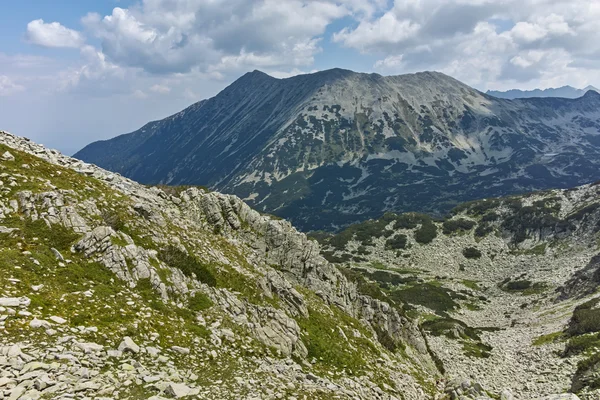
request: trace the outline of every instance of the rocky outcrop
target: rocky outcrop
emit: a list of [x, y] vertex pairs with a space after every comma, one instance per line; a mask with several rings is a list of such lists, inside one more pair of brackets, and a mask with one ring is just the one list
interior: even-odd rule
[[583, 298], [597, 291], [597, 290], [600, 285], [600, 254], [595, 256], [594, 256], [584, 268], [579, 270], [562, 286], [558, 289], [559, 295], [558, 299], [560, 301], [572, 298]]
[[[373, 324], [373, 328], [385, 332], [391, 340], [410, 344], [426, 355], [426, 347], [421, 334], [414, 323], [403, 317], [388, 304], [378, 300], [359, 295], [355, 284], [348, 281], [337, 268], [326, 261], [322, 256], [318, 244], [293, 228], [289, 222], [264, 216], [253, 210], [237, 197], [212, 192], [208, 193], [192, 188], [182, 193], [183, 202], [180, 206], [183, 213], [200, 222], [216, 226], [223, 235], [233, 237], [249, 245], [255, 252], [255, 259], [270, 266], [276, 266], [286, 278], [311, 290], [328, 303], [337, 306], [349, 314]], [[272, 272], [267, 272], [267, 280], [279, 295], [302, 315], [306, 315], [306, 310], [298, 293], [287, 284], [284, 290], [279, 289], [284, 281]], [[280, 283], [273, 286], [274, 281]]]
[[[111, 358], [155, 356], [157, 332], [133, 339], [139, 325], [149, 318], [158, 318], [157, 309], [171, 316], [158, 325], [178, 323], [184, 338], [195, 337], [193, 344], [172, 343], [167, 347], [177, 354], [203, 359], [196, 353], [207, 347], [205, 358], [221, 363], [224, 357], [240, 358], [242, 353], [260, 365], [247, 368], [249, 381], [259, 373], [280, 374], [289, 394], [299, 390], [294, 382], [310, 382], [310, 388], [302, 387], [302, 391], [324, 390], [367, 399], [393, 399], [395, 388], [374, 382], [380, 373], [400, 377], [396, 387], [401, 387], [407, 399], [421, 399], [424, 392], [410, 368], [437, 373], [424, 348], [421, 334], [413, 323], [387, 304], [358, 294], [355, 284], [348, 281], [336, 268], [321, 257], [318, 244], [297, 231], [287, 222], [259, 214], [236, 197], [193, 188], [169, 194], [157, 188], [147, 188], [120, 176], [44, 148], [25, 139], [1, 133], [0, 144], [14, 148], [15, 160], [31, 154], [57, 166], [61, 173], [40, 179], [38, 189], [18, 190], [19, 181], [33, 179], [25, 174], [14, 179], [14, 196], [0, 197], [2, 219], [18, 213], [28, 220], [42, 220], [50, 230], [60, 226], [79, 235], [70, 249], [64, 247], [47, 249], [52, 261], [61, 269], [84, 260], [93, 268], [102, 265], [128, 287], [127, 298], [118, 303], [116, 315], [131, 307], [139, 307], [141, 297], [147, 301], [128, 327], [119, 327], [129, 334], [111, 339], [100, 347], [84, 336], [99, 334], [97, 327], [77, 326], [73, 345], [87, 357], [98, 357], [102, 366]], [[371, 354], [364, 353], [367, 373], [358, 380], [331, 372], [334, 380], [311, 368], [307, 344], [311, 339], [298, 322], [312, 319], [310, 308], [316, 306], [337, 326], [335, 318], [343, 313], [365, 329], [369, 335], [344, 333], [342, 320], [337, 328], [345, 346], [356, 351], [354, 340], [369, 341]], [[53, 336], [69, 330], [71, 319], [23, 309], [0, 318], [12, 330], [18, 323], [12, 316], [29, 318], [27, 328]], [[122, 379], [151, 384], [157, 375], [163, 383], [151, 386], [160, 394], [178, 396], [185, 392], [196, 393], [193, 382], [173, 379], [153, 372], [143, 376], [123, 375]], [[107, 380], [90, 379], [63, 386], [61, 391], [85, 391], [101, 397]], [[391, 353], [376, 341], [381, 330], [402, 348], [412, 347], [407, 353]], [[95, 290], [91, 281], [90, 288], [73, 293], [101, 305], [96, 293], [106, 295], [109, 289]], [[193, 265], [182, 265], [161, 254], [170, 248]], [[38, 173], [39, 162], [32, 158], [28, 174]], [[91, 312], [73, 316], [76, 321], [91, 317]], [[60, 174], [63, 189], [58, 189], [53, 179]], [[215, 279], [221, 272], [235, 281]], [[312, 356], [312, 363], [322, 364], [324, 358]], [[16, 232], [9, 224], [4, 231], [10, 234]], [[259, 362], [265, 357], [275, 357], [272, 362]], [[110, 294], [110, 299], [120, 299], [121, 294]], [[374, 363], [381, 351], [381, 358], [381, 364]], [[169, 385], [180, 381], [186, 387]], [[43, 285], [34, 285], [31, 290], [39, 290]], [[126, 362], [137, 371], [139, 366]], [[252, 389], [253, 383], [241, 382]], [[5, 299], [19, 298], [6, 294]], [[44, 164], [43, 173], [51, 168]], [[43, 354], [42, 347], [34, 350]]]

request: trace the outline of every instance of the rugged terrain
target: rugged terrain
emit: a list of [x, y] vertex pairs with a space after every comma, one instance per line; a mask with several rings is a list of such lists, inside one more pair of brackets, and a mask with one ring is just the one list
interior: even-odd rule
[[352, 226], [336, 235], [326, 233], [314, 234], [323, 243], [325, 256], [330, 260], [346, 267], [345, 274], [359, 284], [359, 288], [385, 301], [402, 303], [407, 315], [419, 321], [432, 351], [439, 357], [448, 378], [474, 376], [484, 387], [497, 391], [509, 387], [516, 398], [528, 398], [552, 392], [571, 391], [586, 399], [600, 399], [600, 310], [597, 306], [600, 281], [600, 263], [598, 244], [600, 228], [600, 185], [592, 184], [569, 190], [553, 190], [506, 198], [476, 201], [459, 205], [448, 219], [436, 221], [422, 214], [386, 214], [383, 218]]
[[[595, 252], [600, 210], [596, 185], [567, 192], [551, 192], [523, 198], [521, 206], [512, 200], [467, 204], [457, 211], [457, 218], [475, 221], [443, 235], [436, 232], [445, 225], [420, 215], [390, 216], [380, 221], [366, 223], [368, 229], [353, 227], [337, 236], [322, 235], [327, 260], [321, 256], [318, 243], [293, 229], [289, 222], [257, 213], [236, 197], [192, 187], [148, 187], [2, 131], [0, 147], [0, 398], [15, 400], [45, 398], [147, 399], [151, 398], [256, 399], [573, 399], [577, 397], [552, 395], [574, 389], [585, 399], [596, 399], [596, 334], [590, 339], [588, 322], [596, 317], [595, 305], [587, 300], [596, 289], [597, 261], [584, 268]], [[532, 203], [544, 222], [535, 228], [509, 225], [499, 236], [490, 233]], [[482, 252], [478, 259], [461, 255], [469, 244]], [[564, 342], [577, 342], [570, 355], [563, 354]], [[489, 218], [490, 212], [499, 212], [498, 220]]]
[[319, 229], [334, 230], [354, 222], [381, 216], [384, 211], [418, 211], [442, 215], [459, 202], [480, 198], [482, 193], [489, 197], [543, 189], [572, 187], [600, 179], [600, 94], [591, 90], [579, 99], [542, 98], [507, 100], [486, 95], [444, 74], [431, 72], [387, 77], [335, 69], [286, 79], [276, 79], [258, 71], [246, 74], [213, 98], [199, 102], [166, 119], [149, 123], [136, 132], [88, 145], [75, 156], [146, 184], [181, 184], [204, 185], [212, 189], [237, 195], [258, 210], [284, 217], [304, 231]]
[[[224, 399], [317, 399], [357, 399], [432, 398], [438, 391], [434, 382], [441, 377], [429, 355], [424, 337], [416, 325], [390, 305], [356, 292], [356, 286], [319, 255], [318, 245], [293, 229], [288, 222], [259, 214], [237, 198], [195, 188], [150, 188], [28, 141], [4, 132], [0, 134], [0, 363], [0, 399], [65, 398], [149, 398], [154, 396]], [[386, 348], [377, 338], [385, 338]]]

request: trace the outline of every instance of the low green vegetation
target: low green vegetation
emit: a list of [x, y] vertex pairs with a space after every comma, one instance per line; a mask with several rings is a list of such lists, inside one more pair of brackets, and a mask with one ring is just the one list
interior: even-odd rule
[[193, 296], [189, 298], [188, 303], [188, 308], [191, 310], [196, 312], [206, 310], [213, 306], [212, 300], [205, 294], [201, 292], [196, 292]]
[[463, 256], [468, 259], [477, 259], [481, 258], [482, 254], [481, 251], [476, 248], [472, 247], [466, 247], [462, 252]]
[[431, 335], [438, 336], [444, 336], [450, 339], [460, 340], [460, 342], [463, 346], [463, 351], [466, 356], [473, 357], [485, 358], [489, 357], [492, 347], [482, 342], [480, 337], [481, 329], [474, 328], [470, 327], [461, 321], [450, 317], [429, 319], [421, 324], [422, 328]]
[[418, 243], [423, 244], [427, 244], [433, 241], [437, 235], [437, 228], [430, 217], [422, 220], [421, 227], [415, 231], [415, 239]]
[[568, 339], [564, 352], [564, 356], [582, 355], [584, 357], [577, 363], [577, 370], [573, 378], [571, 390], [576, 393], [585, 388], [594, 389], [600, 388], [600, 380], [594, 377], [597, 370], [600, 365], [600, 297], [596, 297], [576, 307], [565, 331], [565, 335]]
[[478, 284], [477, 281], [471, 280], [462, 280], [461, 284], [462, 283], [465, 286], [473, 290], [477, 291], [481, 290], [481, 289]]
[[477, 223], [474, 221], [463, 218], [453, 219], [445, 220], [442, 225], [442, 232], [447, 235], [450, 235], [459, 232], [463, 232], [470, 231]]
[[[327, 311], [309, 307], [309, 318], [298, 318], [298, 323], [303, 332], [303, 339], [308, 351], [308, 359], [314, 359], [317, 364], [336, 369], [344, 369], [351, 373], [358, 374], [368, 366], [367, 361], [369, 355], [377, 357], [380, 351], [367, 339], [368, 334], [359, 322], [333, 306], [330, 310], [334, 313], [330, 315]], [[361, 333], [361, 337], [355, 337], [351, 331], [356, 328]]]
[[201, 191], [206, 192], [211, 192], [208, 188], [204, 186], [192, 185], [156, 185], [156, 187], [160, 189], [167, 194], [179, 197], [182, 192], [191, 188], [195, 188]]
[[339, 269], [348, 281], [355, 283], [357, 285], [357, 289], [360, 294], [384, 301], [389, 301], [388, 297], [385, 294], [376, 283], [372, 283], [367, 281], [361, 272], [348, 268], [344, 268], [340, 267]]
[[561, 331], [557, 331], [559, 332], [555, 332], [548, 334], [539, 336], [539, 337], [534, 340], [532, 344], [535, 346], [541, 346], [546, 344], [553, 343], [559, 341], [564, 338], [564, 333]]
[[385, 244], [385, 249], [388, 250], [392, 250], [405, 249], [407, 244], [407, 236], [403, 234], [398, 234], [393, 237], [387, 240]]
[[529, 280], [524, 279], [510, 280], [510, 279], [501, 283], [499, 286], [501, 290], [511, 293], [519, 293], [523, 295], [530, 295], [539, 294], [545, 292], [548, 288], [547, 284], [543, 282], [533, 282]]
[[482, 200], [477, 200], [463, 203], [455, 207], [451, 212], [451, 213], [455, 215], [464, 212], [470, 215], [476, 216], [480, 216], [491, 210], [500, 206], [501, 202], [499, 199], [484, 199]]
[[199, 281], [214, 287], [217, 283], [214, 273], [214, 267], [201, 262], [195, 257], [174, 246], [170, 245], [158, 252], [159, 259], [171, 267], [180, 269], [185, 275], [190, 277], [195, 276]]
[[445, 315], [449, 312], [459, 308], [459, 304], [455, 300], [465, 300], [466, 297], [447, 288], [428, 282], [426, 283], [415, 283], [404, 288], [390, 290], [389, 297], [398, 302], [405, 305], [419, 305], [424, 306], [434, 311], [439, 315]]
[[374, 238], [384, 237], [389, 238], [386, 242], [386, 248], [393, 250], [396, 249], [404, 249], [407, 244], [407, 239], [405, 234], [398, 234], [392, 238], [396, 229], [416, 229], [415, 234], [415, 239], [418, 243], [425, 244], [430, 243], [437, 235], [437, 227], [429, 215], [414, 213], [408, 213], [399, 215], [392, 213], [387, 213], [377, 220], [371, 220], [355, 224], [332, 236], [317, 233], [315, 236], [323, 245], [329, 245], [338, 250], [344, 250], [348, 242], [355, 240], [364, 245], [372, 245]]
[[574, 311], [566, 332], [568, 335], [572, 336], [596, 332], [600, 332], [600, 296], [576, 307]]

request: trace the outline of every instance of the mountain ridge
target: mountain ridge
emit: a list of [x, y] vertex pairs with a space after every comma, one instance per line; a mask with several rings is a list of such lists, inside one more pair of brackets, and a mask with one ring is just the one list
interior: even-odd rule
[[480, 92], [442, 73], [428, 72], [387, 77], [336, 69], [278, 80], [258, 71], [246, 74], [214, 97], [112, 142], [92, 143], [75, 156], [147, 183], [200, 184], [240, 196], [256, 208], [291, 220], [303, 230], [335, 229], [361, 219], [373, 218], [387, 211], [423, 211], [443, 214], [454, 204], [486, 195], [499, 196], [522, 191], [573, 186], [600, 179], [596, 166], [599, 162], [600, 102], [593, 96], [571, 99], [554, 98], [498, 99]]
[[581, 97], [590, 91], [600, 92], [598, 89], [591, 85], [589, 85], [581, 90], [568, 85], [556, 88], [525, 90], [513, 89], [505, 91], [488, 90], [486, 94], [496, 97], [510, 99], [538, 97], [552, 97], [575, 98]]

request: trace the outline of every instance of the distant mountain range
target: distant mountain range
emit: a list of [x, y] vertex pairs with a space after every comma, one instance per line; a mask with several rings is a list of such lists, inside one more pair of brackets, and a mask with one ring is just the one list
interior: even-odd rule
[[387, 77], [334, 69], [285, 79], [277, 79], [259, 71], [247, 73], [214, 97], [197, 103], [170, 117], [149, 123], [132, 133], [88, 145], [74, 156], [144, 183], [204, 185], [217, 190], [238, 195], [256, 209], [289, 219], [304, 230], [337, 229], [350, 223], [379, 216], [386, 211], [418, 211], [442, 214], [460, 201], [551, 188], [566, 188], [600, 179], [600, 94], [592, 90], [577, 99], [554, 98], [502, 99], [482, 93], [444, 74], [432, 72]]
[[495, 97], [509, 99], [543, 97], [557, 97], [574, 99], [575, 98], [581, 97], [590, 90], [600, 93], [600, 90], [590, 85], [583, 89], [579, 89], [569, 86], [565, 86], [558, 88], [538, 89], [522, 91], [524, 90], [514, 89], [506, 91], [495, 91], [487, 90], [487, 94]]

